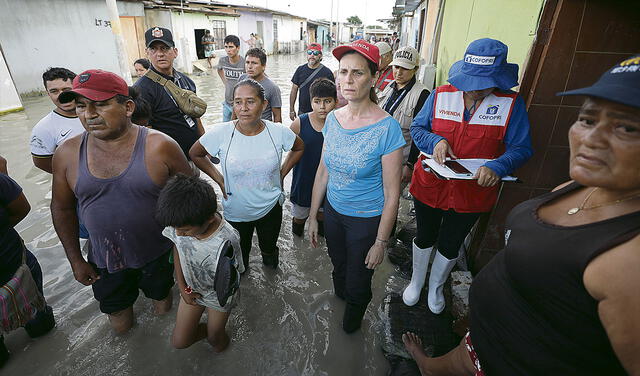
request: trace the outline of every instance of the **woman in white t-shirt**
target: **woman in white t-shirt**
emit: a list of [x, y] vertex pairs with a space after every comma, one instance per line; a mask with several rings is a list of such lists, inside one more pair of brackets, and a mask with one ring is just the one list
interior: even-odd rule
[[[196, 166], [213, 179], [221, 187], [225, 219], [239, 232], [245, 270], [247, 270], [253, 232], [257, 231], [263, 264], [277, 269], [279, 250], [276, 245], [282, 221], [282, 204], [284, 200], [283, 179], [302, 156], [304, 145], [301, 139], [288, 128], [278, 123], [260, 119], [261, 114], [267, 105], [264, 89], [257, 81], [250, 79], [239, 82], [234, 88], [233, 110], [239, 119], [233, 121], [216, 124], [192, 146], [189, 154]], [[209, 156], [219, 156], [222, 173], [218, 171], [210, 161]], [[282, 155], [285, 151], [289, 151], [281, 166]]]

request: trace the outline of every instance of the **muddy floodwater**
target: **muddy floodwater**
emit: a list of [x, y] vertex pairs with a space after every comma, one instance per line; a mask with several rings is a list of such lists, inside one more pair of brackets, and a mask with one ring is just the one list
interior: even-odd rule
[[[8, 161], [9, 173], [23, 188], [32, 208], [28, 216], [16, 227], [30, 250], [37, 256], [44, 273], [44, 291], [48, 302], [53, 308], [57, 323], [56, 328], [43, 338], [31, 340], [22, 328], [4, 337], [11, 354], [8, 364], [0, 371], [2, 375], [249, 375], [385, 375], [389, 368], [381, 350], [378, 312], [384, 292], [384, 286], [393, 267], [386, 259], [375, 273], [373, 283], [374, 298], [366, 314], [362, 330], [348, 336], [341, 330], [341, 317], [345, 304], [333, 295], [331, 276], [332, 267], [323, 241], [318, 249], [313, 249], [308, 240], [292, 236], [290, 206], [289, 200], [284, 206], [283, 225], [278, 244], [280, 248], [280, 265], [276, 271], [262, 267], [255, 237], [250, 262], [250, 271], [243, 276], [239, 292], [239, 303], [232, 312], [227, 328], [232, 340], [230, 347], [221, 354], [214, 354], [208, 342], [202, 341], [185, 350], [175, 350], [170, 345], [170, 336], [173, 329], [179, 296], [177, 288], [173, 288], [174, 306], [169, 314], [162, 316], [153, 315], [151, 302], [141, 294], [134, 306], [137, 323], [127, 335], [117, 336], [112, 333], [106, 317], [100, 311], [91, 289], [75, 281], [60, 242], [54, 230], [49, 209], [51, 197], [51, 176], [32, 166], [28, 145], [32, 127], [53, 108], [48, 96], [24, 99], [25, 111], [0, 117], [0, 152]], [[288, 125], [290, 80], [296, 67], [306, 61], [306, 54], [268, 56], [266, 73], [281, 88], [284, 124]], [[200, 94], [210, 105], [203, 119], [206, 129], [221, 121], [221, 106], [224, 90], [216, 72], [192, 76]], [[337, 68], [337, 61], [328, 55], [323, 63], [333, 70]], [[291, 179], [290, 173], [284, 187], [289, 191]]]

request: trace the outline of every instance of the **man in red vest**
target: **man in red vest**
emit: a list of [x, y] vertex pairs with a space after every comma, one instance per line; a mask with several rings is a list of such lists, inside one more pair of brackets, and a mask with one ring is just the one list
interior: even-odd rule
[[384, 42], [379, 42], [375, 44], [378, 48], [380, 53], [379, 74], [378, 80], [376, 82], [375, 87], [377, 93], [381, 93], [394, 79], [393, 68], [390, 64], [393, 59], [393, 52], [391, 47], [388, 43]]
[[449, 84], [438, 87], [430, 95], [411, 125], [411, 135], [417, 147], [443, 165], [446, 159], [465, 158], [478, 158], [489, 159], [477, 172], [474, 180], [445, 180], [424, 169], [420, 159], [414, 166], [410, 192], [414, 197], [417, 227], [417, 233], [413, 246], [413, 272], [411, 282], [402, 295], [406, 305], [417, 304], [424, 281], [431, 253], [437, 240], [437, 249], [429, 279], [428, 304], [431, 311], [437, 314], [441, 313], [445, 306], [442, 288], [456, 262], [461, 244], [480, 215], [491, 210], [497, 199], [500, 179], [524, 164], [532, 155], [528, 118], [523, 99], [510, 88], [517, 86], [518, 65], [507, 63], [508, 46], [499, 41], [487, 38], [474, 41], [468, 46], [463, 60], [454, 63], [449, 72]]

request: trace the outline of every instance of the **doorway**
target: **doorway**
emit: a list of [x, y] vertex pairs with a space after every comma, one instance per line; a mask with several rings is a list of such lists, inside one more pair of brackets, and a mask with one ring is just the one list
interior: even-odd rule
[[256, 21], [256, 27], [257, 33], [263, 41], [264, 44], [265, 35], [264, 34], [264, 21]]
[[204, 51], [204, 46], [202, 43], [202, 38], [205, 34], [205, 29], [194, 29], [195, 40], [195, 44], [197, 56], [198, 59], [203, 59], [205, 58]]

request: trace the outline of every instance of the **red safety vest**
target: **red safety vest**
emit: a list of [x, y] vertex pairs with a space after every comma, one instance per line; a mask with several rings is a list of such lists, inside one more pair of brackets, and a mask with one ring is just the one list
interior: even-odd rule
[[381, 73], [379, 78], [377, 82], [376, 83], [375, 87], [380, 91], [384, 90], [388, 84], [392, 82], [394, 80], [393, 71], [392, 67], [390, 65], [385, 71]]
[[[445, 138], [458, 158], [483, 158], [494, 159], [503, 154], [505, 150], [503, 140], [515, 102], [518, 93], [509, 94], [493, 93], [484, 99], [468, 122], [464, 120], [464, 105], [463, 92], [451, 85], [444, 85], [436, 88], [432, 120], [432, 132]], [[419, 201], [432, 207], [444, 210], [452, 209], [462, 213], [477, 213], [490, 211], [497, 200], [499, 185], [492, 187], [480, 187], [475, 180], [448, 180], [440, 179], [430, 172], [425, 171], [420, 160], [425, 158], [421, 156], [414, 167], [410, 192]]]

